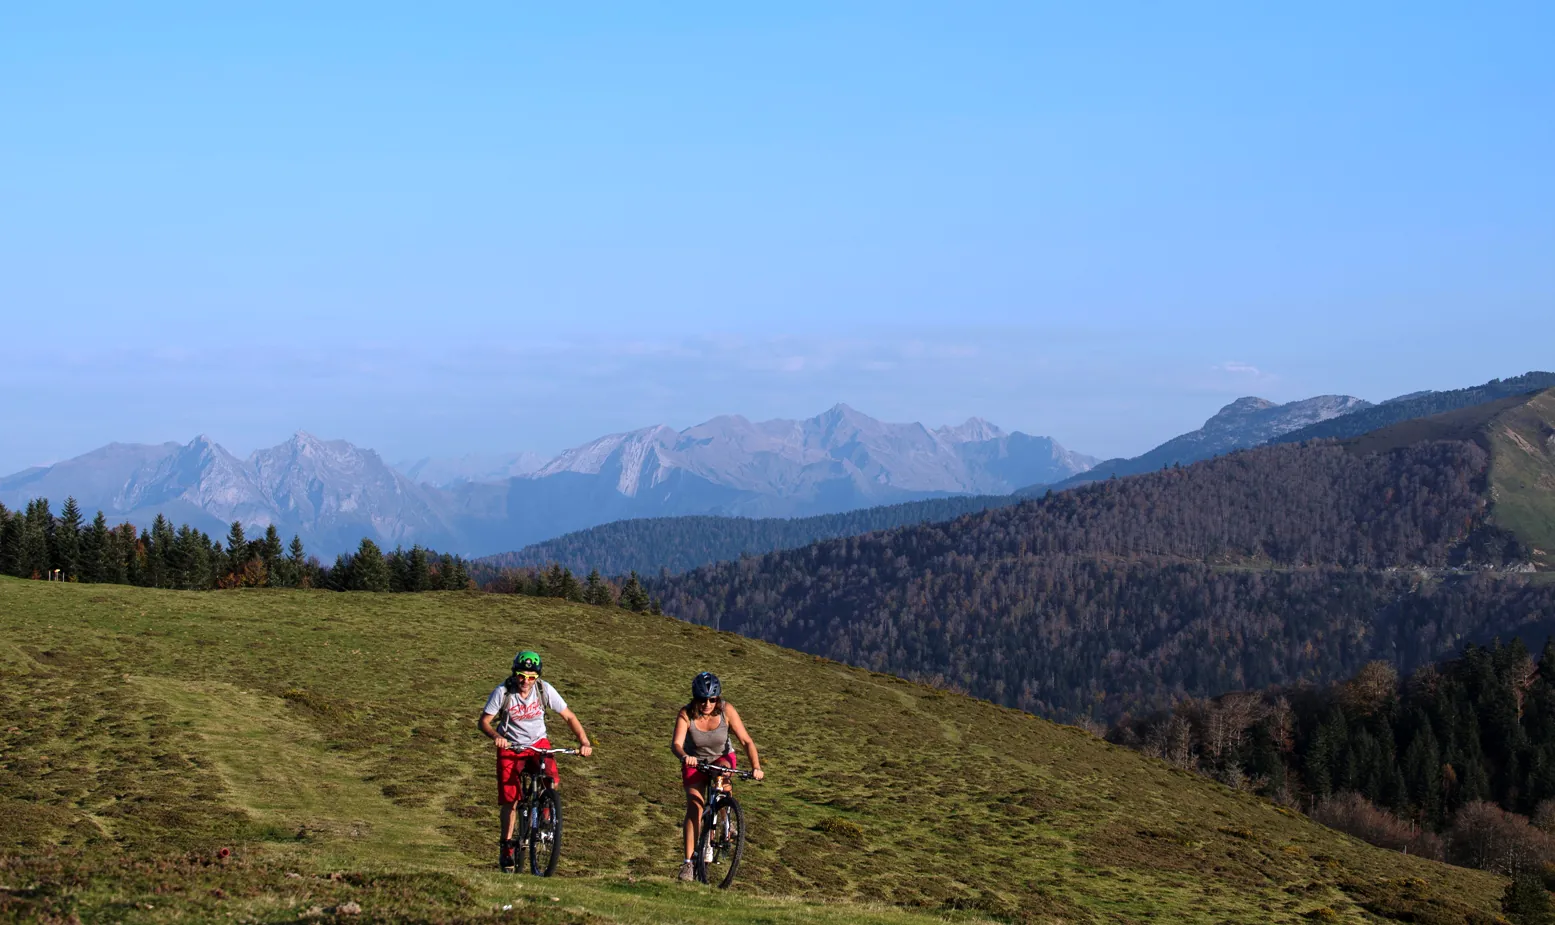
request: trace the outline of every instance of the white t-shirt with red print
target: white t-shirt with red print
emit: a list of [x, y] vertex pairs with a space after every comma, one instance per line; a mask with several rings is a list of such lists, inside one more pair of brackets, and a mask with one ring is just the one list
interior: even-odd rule
[[[509, 693], [504, 685], [499, 685], [489, 697], [483, 712], [488, 715], [499, 716], [493, 725], [499, 736], [508, 740], [514, 750], [522, 750], [547, 737], [544, 715], [547, 710], [558, 713], [567, 709], [567, 705], [552, 685], [542, 679], [533, 686], [528, 699], [521, 699], [517, 691]], [[503, 714], [504, 699], [507, 703], [507, 713]]]

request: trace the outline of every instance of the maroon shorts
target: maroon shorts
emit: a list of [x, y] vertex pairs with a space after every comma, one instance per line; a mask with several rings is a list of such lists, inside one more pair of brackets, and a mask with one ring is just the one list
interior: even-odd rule
[[[549, 776], [553, 784], [559, 783], [559, 775], [554, 757], [537, 755], [528, 748], [522, 750], [502, 749], [497, 752], [497, 771], [499, 803], [516, 803], [520, 798], [521, 775], [527, 770], [540, 771]], [[551, 748], [549, 740], [543, 738], [534, 743], [532, 747]]]
[[[683, 786], [701, 788], [708, 784], [709, 775], [695, 768], [682, 764], [683, 780]], [[737, 768], [737, 758], [732, 750], [714, 763], [733, 768]]]

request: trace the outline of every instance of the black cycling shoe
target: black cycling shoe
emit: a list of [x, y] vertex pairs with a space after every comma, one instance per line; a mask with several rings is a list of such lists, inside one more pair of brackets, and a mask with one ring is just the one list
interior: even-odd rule
[[499, 869], [503, 872], [512, 872], [516, 870], [517, 864], [512, 842], [506, 841], [500, 842], [499, 855]]

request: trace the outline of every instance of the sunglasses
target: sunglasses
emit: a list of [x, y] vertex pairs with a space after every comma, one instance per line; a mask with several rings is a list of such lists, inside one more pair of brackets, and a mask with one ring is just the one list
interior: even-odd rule
[[522, 671], [517, 673], [519, 677], [529, 680], [535, 680], [539, 678], [539, 674], [537, 672], [527, 671]]

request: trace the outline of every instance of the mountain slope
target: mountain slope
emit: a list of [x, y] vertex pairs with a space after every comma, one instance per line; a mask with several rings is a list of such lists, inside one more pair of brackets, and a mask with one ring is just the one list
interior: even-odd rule
[[251, 455], [249, 463], [281, 523], [304, 525], [313, 544], [324, 549], [353, 549], [364, 535], [386, 546], [419, 544], [447, 548], [458, 541], [444, 511], [446, 502], [436, 491], [417, 484], [384, 463], [376, 452], [358, 448], [345, 441], [324, 441], [300, 431], [287, 442]]
[[1555, 373], [1535, 371], [1505, 380], [1493, 380], [1482, 385], [1451, 391], [1432, 391], [1413, 393], [1330, 420], [1320, 421], [1273, 438], [1271, 442], [1299, 442], [1311, 439], [1343, 439], [1355, 437], [1406, 420], [1424, 417], [1555, 387]]
[[1426, 440], [1457, 440], [1473, 442], [1489, 453], [1492, 461], [1489, 480], [1490, 522], [1518, 536], [1528, 548], [1528, 558], [1543, 567], [1552, 564], [1551, 554], [1555, 552], [1555, 387], [1534, 394], [1523, 393], [1428, 417], [1411, 419], [1346, 442], [1345, 446], [1353, 452], [1381, 452]]
[[596, 568], [607, 576], [620, 576], [635, 571], [643, 575], [657, 575], [663, 568], [675, 574], [715, 562], [798, 547], [817, 540], [891, 529], [906, 525], [945, 520], [1017, 502], [1012, 495], [964, 496], [865, 508], [849, 512], [806, 518], [744, 518], [700, 516], [622, 520], [572, 533], [511, 552], [479, 559], [474, 565], [491, 569], [541, 567], [556, 563], [582, 574]]
[[[0, 869], [6, 872], [5, 908], [95, 919], [294, 921], [310, 907], [357, 901], [366, 920], [596, 922], [913, 921], [912, 909], [963, 921], [997, 919], [1096, 923], [1147, 918], [1192, 923], [1408, 920], [1491, 922], [1504, 880], [1368, 847], [1270, 804], [1026, 714], [667, 619], [511, 597], [253, 592], [194, 594], [4, 580], [0, 580], [0, 700], [12, 732], [0, 740]], [[519, 645], [541, 649], [550, 678], [589, 727], [597, 754], [563, 766], [566, 877], [543, 881], [487, 873], [491, 852], [490, 749], [471, 727], [473, 715]], [[769, 781], [739, 787], [753, 841], [731, 894], [671, 884], [681, 803], [678, 772], [663, 740], [687, 679], [701, 668], [718, 670], [762, 747]]]
[[541, 454], [525, 451], [508, 454], [468, 454], [457, 457], [428, 457], [396, 464], [394, 468], [413, 481], [434, 487], [446, 489], [465, 482], [496, 482], [530, 474], [548, 462]]
[[62, 498], [75, 494], [79, 497], [112, 499], [125, 489], [127, 483], [135, 473], [155, 466], [178, 451], [181, 445], [171, 442], [157, 445], [112, 443], [91, 452], [48, 467], [35, 467], [0, 479], [0, 502], [16, 507], [30, 498], [41, 497]]
[[1549, 509], [1543, 469], [1524, 469], [1514, 492], [1508, 452], [1480, 435], [1511, 429], [1527, 444], [1555, 420], [1546, 397], [1513, 402], [1449, 440], [1444, 429], [1370, 453], [1365, 445], [1282, 445], [1249, 450], [1179, 469], [1106, 482], [938, 524], [825, 542], [740, 562], [710, 566], [649, 585], [669, 613], [878, 670], [947, 681], [994, 700], [1047, 715], [1104, 719], [1168, 706], [1176, 697], [1348, 676], [1367, 660], [1384, 657], [1408, 669], [1448, 654], [1462, 639], [1507, 631], [1555, 607], [1555, 587], [1527, 576], [1483, 569], [1528, 568], [1539, 538], [1524, 525]]
[[1297, 430], [1369, 407], [1371, 403], [1349, 396], [1327, 395], [1280, 405], [1257, 397], [1244, 397], [1224, 407], [1198, 430], [1177, 437], [1138, 457], [1106, 460], [1054, 487], [1070, 487], [1113, 477], [1142, 474], [1177, 465], [1185, 465], [1219, 455], [1263, 444], [1289, 431]]

